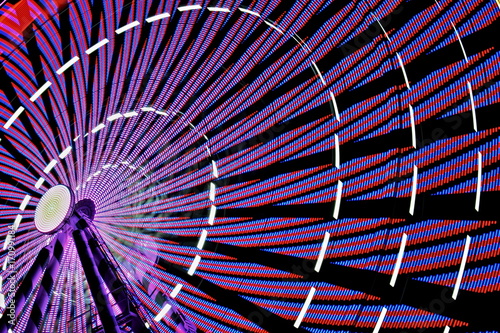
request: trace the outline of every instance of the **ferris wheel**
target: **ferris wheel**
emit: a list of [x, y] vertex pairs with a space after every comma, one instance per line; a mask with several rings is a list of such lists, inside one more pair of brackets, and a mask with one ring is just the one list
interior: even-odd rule
[[49, 332], [314, 332], [473, 332], [496, 331], [495, 303], [500, 289], [499, 232], [498, 225], [500, 122], [497, 111], [500, 100], [498, 30], [499, 5], [495, 0], [443, 1], [323, 1], [181, 1], [24, 0], [0, 3], [0, 236], [4, 241], [0, 259], [0, 333]]

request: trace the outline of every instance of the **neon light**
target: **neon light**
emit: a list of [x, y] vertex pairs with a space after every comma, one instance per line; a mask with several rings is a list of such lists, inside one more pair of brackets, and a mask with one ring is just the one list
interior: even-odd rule
[[92, 129], [91, 131], [92, 133], [96, 133], [100, 131], [101, 130], [107, 126], [104, 124], [99, 124], [99, 125]]
[[48, 81], [37, 90], [37, 92], [30, 97], [30, 101], [35, 102], [41, 95], [43, 93], [50, 87], [52, 83], [49, 81]]
[[409, 212], [412, 216], [414, 214], [416, 198], [417, 190], [417, 183], [418, 173], [418, 169], [415, 165], [413, 168], [412, 187], [410, 205]]
[[187, 273], [188, 275], [192, 276], [195, 272], [201, 260], [201, 257], [198, 255], [196, 255]]
[[30, 201], [32, 197], [30, 195], [26, 195], [20, 205], [19, 208], [22, 211], [24, 211], [26, 207]]
[[59, 158], [62, 159], [66, 159], [64, 158], [68, 156], [67, 155], [71, 152], [72, 148], [71, 146], [68, 146], [64, 151], [59, 154]]
[[468, 254], [470, 245], [471, 239], [469, 235], [467, 235], [465, 245], [461, 262], [458, 275], [456, 281], [453, 291], [452, 295], [452, 299], [456, 300], [457, 298], [464, 272]]
[[3, 126], [5, 129], [9, 129], [10, 127], [14, 122], [22, 113], [25, 109], [25, 108], [21, 106], [16, 111]]
[[407, 234], [403, 233], [402, 239], [395, 266], [393, 272], [390, 282], [390, 284], [393, 288], [395, 286], [396, 280], [399, 272], [403, 257], [407, 239]]
[[476, 195], [475, 206], [475, 210], [479, 212], [480, 202], [481, 191], [482, 181], [482, 154], [478, 151], [477, 165], [478, 163], [477, 180]]
[[227, 8], [215, 7], [207, 7], [208, 10], [214, 12], [229, 12], [231, 11]]
[[57, 163], [57, 160], [52, 160], [46, 167], [43, 171], [44, 171], [44, 173], [48, 174]]
[[197, 248], [201, 250], [202, 249], [203, 249], [204, 244], [206, 240], [207, 236], [208, 233], [206, 229], [203, 229], [199, 239], [199, 241], [197, 245]]
[[297, 328], [299, 327], [306, 313], [307, 312], [316, 290], [314, 287], [311, 287], [311, 288], [305, 302], [304, 303], [302, 308], [294, 324], [294, 327]]
[[472, 89], [471, 84], [468, 80], [467, 83], [469, 94], [470, 99], [472, 116], [473, 124], [473, 128], [477, 133], [477, 123], [475, 105], [474, 98]]
[[387, 312], [387, 308], [383, 307], [379, 317], [377, 321], [376, 325], [373, 331], [373, 333], [378, 333], [381, 327], [384, 320], [385, 316]]
[[108, 39], [104, 39], [97, 43], [93, 46], [86, 50], [85, 53], [89, 55], [97, 50], [108, 43], [109, 43], [109, 41]]
[[41, 187], [45, 180], [44, 178], [40, 177], [38, 181], [36, 182], [35, 187], [35, 188], [39, 189]]
[[409, 107], [410, 116], [411, 126], [411, 131], [412, 141], [412, 145], [415, 149], [417, 148], [416, 139], [416, 131], [415, 124], [413, 107], [410, 104]]
[[56, 71], [57, 74], [60, 75], [65, 72], [65, 71], [71, 67], [77, 62], [81, 59], [80, 58], [76, 56], [75, 56]]
[[238, 8], [240, 11], [245, 13], [259, 17], [260, 17], [260, 14], [256, 12], [243, 8]]
[[146, 21], [149, 23], [151, 23], [155, 21], [170, 17], [170, 14], [167, 12], [160, 14], [147, 18]]
[[123, 115], [119, 113], [112, 115], [107, 118], [108, 122], [109, 120], [110, 122], [123, 117]]
[[216, 213], [216, 206], [212, 205], [211, 205], [209, 214], [208, 223], [209, 225], [213, 225], [214, 223], [214, 221]]
[[342, 181], [338, 180], [336, 196], [335, 201], [333, 217], [336, 219], [338, 219], [340, 208], [341, 199], [342, 193], [342, 189], [343, 185]]
[[188, 6], [182, 6], [177, 8], [180, 12], [194, 10], [198, 10], [203, 8], [199, 5], [190, 5]]
[[330, 237], [330, 233], [328, 232], [326, 232], [323, 240], [319, 255], [315, 265], [314, 271], [319, 272], [321, 268], [324, 258], [328, 244]]
[[170, 294], [171, 297], [174, 298], [176, 297], [182, 288], [184, 286], [181, 284], [177, 284], [175, 288], [174, 288]]
[[117, 34], [120, 34], [137, 26], [140, 25], [140, 22], [136, 21], [134, 21], [120, 28], [115, 30], [116, 35]]

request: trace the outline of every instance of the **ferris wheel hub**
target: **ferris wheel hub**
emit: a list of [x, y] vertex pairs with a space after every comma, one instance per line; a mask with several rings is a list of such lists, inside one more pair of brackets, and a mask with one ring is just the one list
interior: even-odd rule
[[34, 218], [36, 229], [42, 233], [49, 234], [55, 233], [57, 231], [62, 227], [72, 214], [74, 209], [74, 202], [75, 200], [73, 191], [65, 185], [56, 185], [48, 190], [41, 198], [37, 205], [35, 212], [35, 218]]

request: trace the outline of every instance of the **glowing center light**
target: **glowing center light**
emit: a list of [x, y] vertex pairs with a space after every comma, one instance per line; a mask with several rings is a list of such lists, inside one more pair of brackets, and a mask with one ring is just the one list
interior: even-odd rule
[[58, 230], [70, 216], [73, 211], [74, 203], [74, 196], [72, 191], [65, 185], [56, 185], [48, 190], [41, 198], [37, 205], [34, 219], [36, 228], [43, 233], [52, 233]]

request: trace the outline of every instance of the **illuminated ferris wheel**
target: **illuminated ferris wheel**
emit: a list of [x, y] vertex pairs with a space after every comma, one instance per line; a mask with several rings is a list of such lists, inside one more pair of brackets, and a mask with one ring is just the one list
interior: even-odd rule
[[49, 332], [364, 332], [424, 330], [428, 332], [480, 332], [497, 330], [495, 307], [500, 289], [498, 212], [500, 123], [497, 111], [500, 100], [498, 31], [499, 4], [495, 0], [443, 1], [400, 0], [374, 1], [315, 0], [311, 1], [182, 1], [21, 0], [0, 3], [0, 236], [4, 240], [0, 260], [0, 333]]

